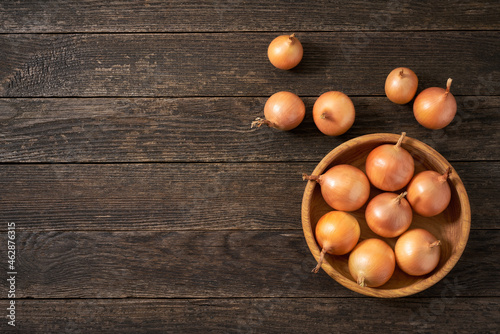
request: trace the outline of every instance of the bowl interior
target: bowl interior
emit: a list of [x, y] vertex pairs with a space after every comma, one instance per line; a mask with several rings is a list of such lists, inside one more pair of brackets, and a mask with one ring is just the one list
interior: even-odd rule
[[[463, 252], [468, 238], [470, 227], [470, 208], [468, 198], [464, 186], [456, 172], [453, 168], [448, 182], [452, 193], [450, 205], [444, 212], [436, 216], [428, 218], [420, 216], [414, 212], [410, 229], [423, 228], [430, 232], [441, 241], [441, 252], [440, 261], [436, 269], [427, 275], [417, 277], [406, 274], [397, 267], [391, 279], [383, 286], [376, 288], [361, 287], [355, 283], [348, 269], [348, 260], [349, 254], [342, 256], [335, 256], [327, 254], [322, 269], [339, 283], [352, 290], [367, 295], [379, 297], [398, 297], [410, 295], [426, 289], [442, 279], [454, 266]], [[328, 154], [318, 165], [312, 174], [321, 175], [332, 166], [340, 164], [350, 164], [365, 172], [365, 164], [367, 155], [376, 147], [383, 144], [395, 144], [401, 136], [396, 134], [372, 134], [355, 138], [339, 146]], [[310, 249], [317, 261], [321, 251], [314, 237], [314, 231], [317, 223], [321, 216], [329, 211], [334, 210], [323, 200], [319, 184], [309, 180], [304, 193], [302, 208], [302, 219], [304, 234]], [[440, 154], [430, 147], [415, 139], [405, 137], [402, 146], [413, 156], [415, 163], [415, 174], [424, 170], [434, 170], [442, 174], [451, 166]], [[384, 240], [394, 249], [397, 238], [384, 238], [377, 235], [369, 229], [364, 216], [366, 204], [360, 209], [351, 213], [357, 218], [361, 228], [361, 234], [360, 241], [369, 238], [378, 238]], [[382, 191], [372, 186], [368, 202]]]

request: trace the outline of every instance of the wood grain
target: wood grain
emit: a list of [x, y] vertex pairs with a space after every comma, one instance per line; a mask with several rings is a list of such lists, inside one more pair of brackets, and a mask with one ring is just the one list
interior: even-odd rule
[[[144, 232], [138, 230], [125, 232], [18, 232], [16, 237], [17, 257], [16, 263], [17, 277], [17, 298], [218, 298], [323, 297], [358, 297], [362, 296], [338, 284], [322, 271], [316, 275], [310, 272], [316, 263], [306, 245], [302, 231], [293, 230], [225, 231], [194, 231]], [[452, 288], [458, 296], [481, 297], [500, 297], [500, 289], [493, 278], [498, 276], [500, 268], [495, 249], [500, 242], [500, 230], [473, 230], [464, 254], [455, 267], [443, 280], [415, 297], [438, 297]], [[0, 286], [0, 295], [7, 296], [7, 284]], [[7, 272], [7, 264], [5, 260], [0, 265], [2, 271]], [[6, 234], [1, 234], [0, 239], [6, 245]]]
[[269, 96], [277, 91], [289, 90], [301, 96], [318, 96], [325, 91], [339, 90], [349, 95], [384, 95], [384, 83], [387, 75], [394, 67], [409, 66], [418, 75], [420, 90], [433, 86], [445, 87], [446, 78], [453, 78], [452, 94], [457, 95], [498, 95], [500, 91], [500, 74], [497, 56], [500, 51], [500, 33], [496, 31], [466, 32], [379, 32], [301, 33], [297, 35], [304, 46], [304, 59], [294, 70], [284, 71], [274, 68], [267, 59], [267, 48], [276, 33], [128, 34], [0, 34], [0, 97], [44, 97], [153, 96], [171, 97], [188, 96]]
[[[384, 332], [388, 328], [395, 332], [414, 332], [418, 333], [439, 332], [469, 333], [474, 332], [495, 332], [499, 326], [498, 298], [480, 298], [474, 299], [445, 295], [444, 298], [410, 298], [387, 301], [372, 299], [311, 298], [221, 299], [186, 299], [100, 300], [24, 300], [18, 302], [18, 314], [17, 329], [23, 332], [63, 333], [108, 332], [133, 333], [141, 332], [154, 333], [228, 332], [233, 333], [281, 333], [285, 332], [308, 333], [330, 329], [340, 332]], [[3, 332], [9, 330], [4, 320], [0, 325]]]
[[[301, 229], [300, 213], [302, 197], [306, 184], [301, 178], [303, 172], [311, 173], [317, 163], [297, 163], [191, 164], [176, 163], [172, 164], [88, 164], [0, 165], [0, 215], [4, 221], [15, 221], [19, 229], [32, 231], [73, 230], [148, 230], [152, 231], [262, 229]], [[496, 162], [453, 163], [464, 184], [470, 199], [472, 214], [472, 229], [499, 229], [496, 195], [500, 178], [500, 164]], [[1, 225], [0, 230], [5, 231], [7, 226]]]
[[24, 0], [21, 7], [14, 2], [4, 2], [0, 8], [0, 32], [153, 32], [260, 31], [293, 30], [297, 31], [388, 30], [461, 30], [465, 29], [478, 30], [500, 29], [498, 18], [500, 11], [498, 4], [494, 1], [454, 1], [448, 2], [422, 1], [418, 2], [386, 1], [354, 2], [350, 1], [323, 1], [312, 4], [302, 1], [274, 1], [272, 5], [265, 1], [253, 1], [249, 2], [237, 0], [201, 1], [194, 3], [187, 1], [164, 2], [158, 1], [134, 1], [116, 0], [103, 2], [94, 0], [74, 1], [53, 0], [41, 2]]
[[15, 98], [0, 99], [0, 162], [7, 162], [184, 162], [299, 161], [319, 162], [325, 154], [348, 139], [370, 133], [400, 133], [405, 130], [409, 136], [420, 140], [434, 148], [450, 161], [498, 160], [497, 144], [500, 140], [499, 121], [500, 97], [477, 96], [457, 97], [458, 111], [454, 121], [443, 130], [428, 130], [419, 125], [414, 118], [411, 105], [400, 106], [391, 102], [385, 97], [352, 97], [357, 115], [353, 127], [345, 134], [339, 137], [329, 137], [322, 134], [316, 127], [312, 118], [312, 107], [316, 98], [304, 98], [306, 106], [306, 117], [302, 124], [293, 131], [283, 132], [268, 128], [250, 129], [250, 122], [263, 114], [263, 108], [267, 98], [106, 98]]

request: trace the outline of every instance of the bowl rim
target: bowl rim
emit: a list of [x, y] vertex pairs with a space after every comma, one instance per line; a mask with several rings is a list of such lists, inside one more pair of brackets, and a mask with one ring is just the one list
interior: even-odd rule
[[[461, 237], [458, 241], [456, 251], [440, 269], [430, 276], [423, 280], [412, 285], [398, 289], [386, 290], [377, 288], [361, 287], [353, 281], [347, 278], [334, 269], [327, 261], [323, 261], [321, 268], [331, 277], [342, 285], [351, 290], [368, 296], [386, 298], [391, 298], [408, 296], [425, 290], [438, 282], [442, 279], [451, 271], [458, 261], [463, 253], [469, 237], [471, 221], [471, 213], [469, 199], [463, 183], [451, 164], [438, 152], [428, 145], [416, 139], [406, 136], [403, 141], [403, 145], [409, 146], [418, 151], [432, 151], [434, 160], [444, 167], [451, 167], [453, 171], [450, 176], [450, 180], [454, 181], [454, 185], [457, 191], [462, 212], [462, 222]], [[335, 158], [351, 148], [360, 144], [375, 143], [396, 143], [402, 134], [382, 133], [375, 133], [361, 136], [352, 139], [341, 144], [328, 153], [318, 164], [315, 168], [312, 174], [321, 175]], [[301, 212], [302, 224], [303, 232], [308, 246], [317, 262], [321, 251], [317, 243], [311, 226], [310, 217], [310, 202], [316, 185], [316, 181], [308, 181], [305, 188], [303, 196]]]

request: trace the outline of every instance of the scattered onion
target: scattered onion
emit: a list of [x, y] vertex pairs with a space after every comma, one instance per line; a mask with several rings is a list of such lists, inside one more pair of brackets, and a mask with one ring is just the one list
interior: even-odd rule
[[385, 92], [387, 97], [393, 102], [399, 104], [405, 104], [411, 101], [415, 95], [418, 85], [418, 79], [415, 73], [409, 68], [399, 67], [390, 72], [390, 73], [387, 77], [385, 84]]
[[418, 173], [410, 182], [407, 188], [407, 198], [414, 211], [421, 215], [421, 216], [428, 217], [434, 216], [444, 211], [449, 205], [451, 198], [451, 190], [447, 181], [452, 168], [448, 168], [446, 172], [442, 175], [437, 172], [428, 170]]
[[315, 181], [319, 183], [321, 187], [322, 196], [328, 205], [337, 210], [344, 211], [355, 211], [362, 207], [366, 202], [369, 196], [370, 190], [370, 185], [367, 177], [361, 170], [353, 166], [345, 164], [341, 164], [333, 167], [320, 176], [303, 174], [303, 179]]
[[303, 54], [303, 48], [299, 40], [295, 37], [295, 33], [291, 35], [284, 35], [276, 37], [270, 44], [268, 48], [268, 57], [271, 63], [276, 67], [280, 69], [287, 70], [292, 68], [298, 65], [302, 58]]
[[371, 230], [382, 237], [391, 238], [398, 236], [408, 229], [412, 221], [412, 210], [408, 202], [404, 197], [408, 193], [404, 192], [399, 195], [394, 193], [386, 192], [378, 195], [371, 200], [366, 207], [365, 214], [366, 221]]
[[331, 211], [321, 217], [316, 226], [315, 233], [317, 242], [322, 249], [317, 266], [312, 271], [317, 274], [324, 260], [325, 252], [334, 255], [344, 255], [351, 251], [356, 245], [360, 236], [360, 227], [355, 217], [350, 214], [340, 211]]
[[253, 121], [251, 127], [260, 127], [263, 123], [271, 127], [287, 131], [296, 127], [303, 121], [305, 114], [305, 106], [302, 100], [296, 95], [290, 92], [282, 91], [274, 94], [268, 99], [265, 105], [264, 110], [265, 119], [260, 118], [260, 117]]
[[351, 253], [349, 257], [348, 264], [349, 270], [355, 281], [361, 286], [374, 287], [378, 287], [384, 284], [390, 279], [394, 272], [395, 268], [395, 256], [391, 247], [382, 240], [373, 238], [365, 240], [358, 244]]
[[320, 131], [326, 135], [333, 136], [337, 136], [342, 134], [349, 130], [353, 124], [355, 119], [355, 108], [350, 98], [344, 93], [336, 91], [331, 91], [323, 94], [317, 99], [313, 107], [313, 118], [316, 125]]
[[378, 188], [385, 191], [395, 191], [401, 189], [408, 184], [412, 177], [414, 172], [414, 161], [410, 153], [400, 146], [406, 134], [407, 133], [403, 132], [396, 145], [386, 144], [377, 147], [370, 152], [366, 161], [366, 174], [373, 185]]
[[440, 256], [440, 241], [435, 238], [431, 233], [423, 229], [414, 229], [408, 231], [398, 238], [395, 247], [395, 254], [397, 263], [400, 269], [409, 275], [418, 276], [427, 274], [434, 270], [438, 264]]
[[436, 87], [427, 88], [418, 95], [414, 102], [413, 109], [416, 120], [423, 126], [430, 129], [441, 129], [448, 125], [453, 119], [457, 110], [457, 106], [455, 98], [450, 92], [452, 80], [450, 77], [447, 81], [447, 85], [446, 90], [442, 88]]

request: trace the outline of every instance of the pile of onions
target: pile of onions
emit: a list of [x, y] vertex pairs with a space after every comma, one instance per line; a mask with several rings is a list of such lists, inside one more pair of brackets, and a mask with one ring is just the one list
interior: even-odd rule
[[447, 180], [451, 172], [451, 168], [448, 168], [446, 172], [442, 175], [434, 171], [429, 170], [418, 173], [410, 182], [407, 188], [407, 198], [413, 210], [422, 216], [427, 217], [434, 216], [444, 211], [450, 203], [451, 197], [451, 190]]
[[325, 253], [336, 255], [342, 255], [346, 254], [352, 250], [358, 242], [360, 235], [360, 228], [357, 220], [350, 214], [340, 211], [331, 211], [322, 216], [318, 222], [315, 229], [316, 239], [320, 247], [322, 248], [319, 260], [317, 266], [312, 271], [317, 274], [324, 260]]
[[355, 108], [350, 98], [344, 93], [336, 91], [331, 91], [323, 94], [317, 99], [313, 107], [313, 118], [316, 125], [323, 134], [331, 136], [337, 136], [342, 134], [349, 130], [353, 124], [355, 119]]
[[415, 95], [418, 85], [418, 79], [415, 73], [411, 70], [409, 68], [399, 67], [390, 72], [390, 73], [387, 77], [385, 84], [385, 92], [387, 97], [393, 102], [399, 104], [405, 104], [411, 101]]
[[407, 133], [403, 132], [396, 145], [387, 144], [381, 145], [372, 150], [369, 154], [366, 161], [366, 173], [371, 183], [376, 187], [385, 191], [395, 191], [401, 189], [408, 184], [412, 177], [414, 172], [414, 161], [410, 153], [400, 146], [406, 134]]
[[305, 106], [302, 100], [296, 95], [290, 92], [282, 91], [274, 94], [268, 99], [264, 107], [264, 111], [265, 119], [260, 118], [260, 117], [253, 121], [251, 127], [259, 127], [264, 124], [265, 124], [271, 127], [286, 131], [295, 128], [301, 123], [305, 116]]
[[351, 253], [349, 257], [348, 264], [349, 270], [354, 279], [361, 286], [374, 287], [378, 287], [384, 284], [390, 279], [394, 272], [395, 268], [395, 255], [391, 247], [386, 243], [379, 239], [367, 239], [358, 244]]
[[413, 109], [416, 120], [423, 126], [430, 129], [441, 129], [448, 125], [453, 119], [457, 110], [457, 106], [455, 98], [450, 92], [452, 80], [450, 77], [447, 81], [446, 90], [442, 88], [436, 87], [427, 88], [418, 95], [414, 102]]
[[405, 232], [397, 241], [395, 247], [395, 254], [397, 263], [400, 269], [410, 275], [418, 276], [427, 274], [434, 270], [439, 263], [440, 253], [440, 241], [435, 238], [431, 233], [423, 229], [415, 229]]
[[404, 197], [408, 193], [404, 192], [399, 195], [387, 192], [388, 193], [382, 193], [373, 198], [368, 204], [365, 211], [365, 215], [366, 221], [371, 230], [382, 237], [391, 238], [398, 236], [408, 229], [412, 221], [412, 210], [408, 202]]
[[341, 164], [333, 167], [320, 176], [303, 174], [303, 180], [309, 180], [318, 182], [321, 187], [321, 191], [324, 199], [328, 205], [337, 210], [344, 211], [355, 211], [362, 207], [368, 199], [370, 191], [370, 184], [365, 174], [359, 169], [353, 166], [345, 164]]
[[302, 58], [303, 54], [303, 48], [299, 40], [295, 37], [295, 33], [291, 35], [282, 35], [275, 38], [270, 44], [268, 48], [268, 57], [271, 63], [276, 67], [280, 69], [287, 70], [291, 69], [299, 64]]

